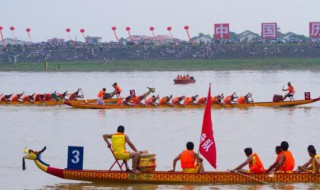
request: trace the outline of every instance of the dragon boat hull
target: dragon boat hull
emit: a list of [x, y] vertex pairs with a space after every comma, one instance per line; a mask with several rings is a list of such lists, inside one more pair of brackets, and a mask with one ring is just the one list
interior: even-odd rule
[[309, 173], [281, 173], [272, 175], [264, 174], [245, 174], [233, 173], [225, 171], [217, 172], [192, 173], [172, 172], [167, 172], [161, 171], [150, 173], [144, 173], [138, 174], [127, 172], [118, 171], [100, 170], [75, 170], [59, 169], [48, 166], [47, 173], [51, 174], [64, 179], [84, 181], [95, 182], [110, 182], [114, 183], [118, 182], [137, 183], [209, 183], [226, 183], [230, 184], [235, 183], [259, 183], [263, 182], [272, 183], [320, 183], [320, 177]]
[[177, 84], [191, 84], [196, 82], [196, 80], [192, 79], [174, 79], [174, 83]]
[[[66, 102], [66, 104], [73, 107], [73, 108], [92, 109], [132, 109], [136, 108], [140, 109], [147, 108], [153, 109], [162, 108], [166, 108], [171, 109], [175, 108], [188, 109], [201, 109], [205, 108], [205, 105], [190, 105], [184, 106], [178, 105], [172, 106], [174, 107], [167, 105], [160, 105], [157, 107], [151, 105], [141, 106], [140, 105], [132, 106], [109, 104], [103, 105], [98, 105], [94, 103], [86, 103], [70, 102]], [[319, 101], [320, 99], [320, 98], [314, 98], [316, 99], [302, 100], [287, 101], [279, 102], [258, 102], [242, 104], [212, 104], [212, 108], [214, 109], [229, 108], [239, 108], [260, 107], [288, 107], [301, 105], [308, 104]]]

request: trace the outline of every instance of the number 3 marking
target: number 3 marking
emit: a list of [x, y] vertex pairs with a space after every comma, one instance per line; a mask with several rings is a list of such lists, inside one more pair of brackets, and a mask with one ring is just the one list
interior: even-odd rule
[[72, 153], [74, 155], [74, 159], [71, 159], [72, 163], [76, 164], [77, 163], [80, 161], [79, 154], [80, 156], [80, 152], [77, 150], [73, 150]]

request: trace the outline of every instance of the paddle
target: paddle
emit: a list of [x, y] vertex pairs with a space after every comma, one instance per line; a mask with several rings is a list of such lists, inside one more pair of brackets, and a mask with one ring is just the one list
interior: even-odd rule
[[[269, 183], [255, 178], [248, 175], [243, 174], [236, 171], [233, 172], [235, 173], [242, 176], [253, 179], [254, 180], [265, 184], [269, 184]], [[232, 171], [228, 169], [229, 173], [230, 172]]]
[[82, 88], [80, 88], [81, 93], [84, 99], [87, 104], [88, 102], [86, 98], [84, 98], [84, 94]]

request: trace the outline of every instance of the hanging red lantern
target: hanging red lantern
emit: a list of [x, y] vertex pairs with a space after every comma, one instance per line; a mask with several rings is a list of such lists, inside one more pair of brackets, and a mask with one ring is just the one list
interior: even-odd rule
[[11, 26], [10, 29], [11, 31], [15, 30], [15, 27]]
[[167, 28], [168, 31], [171, 31], [172, 29], [171, 25], [170, 27], [169, 25]]
[[189, 28], [189, 26], [187, 25], [183, 27], [185, 28], [183, 29], [188, 30]]
[[85, 32], [85, 29], [80, 29], [80, 32], [83, 33]]
[[116, 30], [116, 26], [113, 26], [112, 29], [114, 32]]
[[126, 28], [127, 31], [130, 31], [131, 28], [128, 26]]
[[30, 28], [26, 28], [26, 32], [30, 33], [29, 32], [32, 30]]
[[70, 28], [66, 28], [66, 32], [70, 32], [71, 31]]
[[152, 31], [154, 31], [154, 27], [152, 25], [149, 29]]

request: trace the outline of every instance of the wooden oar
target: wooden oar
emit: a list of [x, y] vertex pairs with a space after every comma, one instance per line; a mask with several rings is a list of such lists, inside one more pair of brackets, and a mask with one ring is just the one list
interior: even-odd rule
[[[242, 176], [253, 179], [254, 180], [265, 184], [269, 184], [269, 183], [255, 178], [248, 175], [243, 174], [239, 172], [235, 171], [234, 173], [235, 173]], [[232, 171], [228, 169], [229, 173], [230, 172]]]

